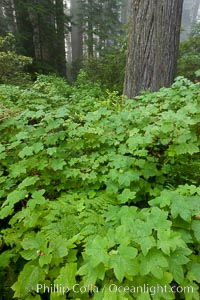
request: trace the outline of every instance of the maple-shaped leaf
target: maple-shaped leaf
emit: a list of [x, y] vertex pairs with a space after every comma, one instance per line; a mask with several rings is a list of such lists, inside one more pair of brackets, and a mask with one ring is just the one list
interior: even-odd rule
[[80, 275], [85, 275], [85, 283], [86, 285], [90, 285], [91, 283], [95, 283], [96, 281], [100, 279], [100, 280], [104, 280], [106, 270], [104, 264], [102, 263], [98, 264], [95, 268], [91, 267], [90, 262], [89, 262], [85, 264], [78, 270], [77, 274]]
[[200, 220], [193, 220], [192, 223], [192, 230], [194, 231], [194, 235], [198, 242], [200, 242]]
[[98, 264], [103, 263], [106, 265], [107, 265], [109, 258], [109, 256], [107, 250], [107, 240], [98, 235], [97, 235], [91, 243], [91, 244], [87, 246], [86, 250], [86, 254], [89, 258], [91, 267], [96, 267]]
[[154, 237], [152, 236], [146, 236], [142, 237], [139, 237], [134, 239], [134, 241], [138, 243], [140, 245], [143, 255], [146, 256], [150, 249], [155, 247], [156, 245], [156, 241]]
[[134, 260], [137, 254], [137, 249], [129, 246], [124, 245], [120, 245], [117, 251], [110, 252], [110, 257], [109, 268], [113, 268], [116, 278], [121, 282], [126, 274], [133, 275], [137, 275], [139, 270], [139, 264], [138, 266], [135, 260]]
[[33, 185], [39, 180], [39, 177], [37, 176], [30, 176], [32, 177], [27, 177], [19, 184], [18, 188], [21, 190], [23, 190], [25, 187]]
[[77, 263], [66, 263], [66, 265], [65, 266], [61, 268], [60, 273], [58, 277], [55, 281], [54, 283], [60, 285], [64, 287], [65, 286], [69, 288], [70, 290], [76, 283], [76, 279], [77, 267]]
[[32, 146], [26, 146], [23, 148], [24, 149], [20, 151], [18, 155], [20, 158], [24, 158], [26, 156], [32, 156], [33, 155], [34, 147]]
[[157, 248], [162, 250], [165, 254], [170, 255], [170, 252], [173, 251], [178, 247], [180, 248], [181, 247], [185, 248], [186, 246], [179, 233], [176, 233], [170, 230], [171, 229], [163, 230], [162, 229], [157, 231], [159, 232], [157, 233], [158, 237], [157, 244]]
[[151, 224], [150, 227], [156, 230], [162, 229], [165, 230], [171, 227], [171, 221], [168, 220], [168, 212], [164, 211], [157, 207], [152, 207], [149, 215], [147, 219], [149, 224]]
[[3, 204], [0, 213], [0, 219], [2, 219], [6, 217], [12, 213], [13, 211], [14, 205], [21, 200], [24, 199], [27, 193], [27, 192], [23, 190], [24, 191], [19, 190], [15, 190], [9, 194], [6, 200]]
[[62, 159], [56, 159], [52, 161], [52, 168], [54, 171], [58, 170], [62, 170], [63, 168], [66, 164], [65, 160], [61, 158]]
[[187, 256], [191, 254], [191, 250], [190, 250], [187, 248], [178, 248], [170, 255], [169, 260], [168, 258], [170, 272], [172, 273], [174, 279], [177, 283], [182, 284], [184, 279], [184, 274], [183, 265], [187, 264], [188, 263], [190, 259]]
[[146, 256], [140, 255], [141, 263], [140, 267], [140, 271], [141, 275], [146, 275], [150, 273], [156, 277], [158, 279], [163, 277], [163, 273], [166, 269], [168, 266], [168, 262], [166, 258], [162, 253], [160, 250], [155, 249], [151, 249], [147, 255]]
[[132, 191], [129, 189], [124, 189], [122, 193], [122, 194], [119, 195], [118, 198], [120, 202], [121, 203], [125, 203], [129, 201], [129, 200], [133, 200], [135, 198], [136, 194], [137, 193]]
[[46, 201], [47, 201], [43, 195], [45, 192], [45, 191], [43, 188], [42, 190], [36, 191], [35, 190], [32, 194], [32, 199], [29, 200], [27, 206], [31, 208], [32, 209], [34, 209], [37, 205], [41, 205], [46, 203]]
[[29, 289], [36, 289], [37, 285], [39, 282], [44, 280], [45, 278], [45, 274], [44, 270], [37, 265], [32, 262], [30, 262], [26, 264], [23, 269], [20, 273], [17, 280], [12, 287], [13, 290], [15, 291], [14, 296], [15, 298], [24, 297], [28, 295]]
[[189, 270], [194, 276], [193, 280], [194, 280], [199, 283], [200, 283], [200, 263], [193, 261], [192, 260], [189, 264]]

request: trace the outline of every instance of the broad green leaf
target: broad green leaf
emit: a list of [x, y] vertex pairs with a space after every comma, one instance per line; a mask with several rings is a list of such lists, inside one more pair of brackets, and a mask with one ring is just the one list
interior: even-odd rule
[[54, 171], [58, 170], [62, 170], [63, 168], [66, 164], [65, 160], [63, 159], [55, 159], [57, 160], [53, 160], [52, 165], [52, 167]]
[[150, 222], [146, 220], [145, 221], [140, 219], [137, 219], [136, 221], [135, 219], [133, 231], [137, 237], [141, 238], [149, 236], [153, 235], [152, 234], [152, 226], [151, 222]]
[[152, 299], [150, 295], [148, 294], [150, 293], [143, 293], [139, 295], [138, 295], [136, 299], [139, 300], [151, 300]]
[[175, 252], [171, 254], [168, 260], [169, 262], [169, 267], [170, 271], [172, 274], [175, 281], [181, 285], [182, 284], [184, 279], [184, 275], [183, 266], [187, 263], [189, 262], [189, 258], [186, 256], [192, 253], [191, 252], [189, 249], [178, 248]]
[[198, 300], [199, 298], [199, 288], [198, 284], [194, 283], [196, 282], [191, 282], [186, 279], [185, 279], [182, 285], [181, 284], [182, 294], [184, 297], [184, 299], [189, 300]]
[[150, 206], [158, 206], [162, 208], [170, 205], [171, 201], [171, 200], [173, 196], [170, 191], [165, 190], [163, 191], [162, 191], [160, 196], [155, 198], [155, 199], [149, 201]]
[[156, 241], [153, 236], [148, 236], [144, 237], [139, 237], [135, 239], [134, 240], [140, 245], [143, 255], [146, 256], [150, 249], [154, 248], [156, 245]]
[[151, 228], [158, 230], [163, 229], [163, 230], [167, 230], [171, 226], [171, 222], [168, 219], [168, 213], [166, 211], [162, 210], [157, 207], [152, 207], [151, 210], [151, 212], [148, 217], [148, 223], [151, 224]]
[[51, 249], [45, 249], [43, 253], [43, 251], [40, 251], [39, 259], [39, 263], [40, 267], [44, 267], [45, 265], [49, 265], [51, 263], [52, 259]]
[[195, 237], [199, 243], [200, 241], [200, 220], [193, 220], [192, 223], [192, 229], [194, 232]]
[[18, 187], [21, 191], [22, 190], [26, 187], [33, 185], [39, 180], [39, 177], [37, 176], [31, 176], [33, 177], [28, 177], [23, 180], [19, 185]]
[[21, 256], [26, 260], [33, 260], [37, 258], [38, 258], [39, 254], [39, 252], [34, 249], [30, 249], [32, 250], [24, 250], [20, 252]]
[[46, 236], [42, 234], [44, 233], [38, 232], [39, 233], [29, 232], [22, 241], [21, 244], [22, 246], [25, 250], [34, 249], [43, 251], [46, 247], [47, 241], [45, 237]]
[[13, 207], [9, 206], [6, 206], [2, 208], [0, 212], [0, 219], [3, 219], [12, 214], [13, 214], [14, 210]]
[[103, 296], [104, 297], [100, 299], [105, 300], [127, 300], [130, 298], [127, 298], [125, 293], [113, 292], [109, 289], [111, 288], [105, 288]]
[[192, 272], [195, 277], [195, 281], [199, 283], [200, 283], [200, 263], [194, 262], [192, 261], [189, 265], [190, 272]]
[[185, 243], [182, 240], [179, 234], [177, 233], [172, 232], [172, 231], [168, 229], [166, 230], [158, 230], [158, 235], [157, 248], [162, 250], [165, 254], [170, 255], [171, 250], [173, 252], [178, 246], [180, 249], [181, 245], [182, 247], [186, 247]]
[[66, 108], [61, 107], [56, 110], [56, 115], [54, 115], [58, 118], [61, 118], [65, 116], [68, 116], [70, 112], [67, 108]]
[[159, 279], [163, 277], [163, 273], [166, 269], [168, 266], [168, 262], [164, 255], [163, 256], [162, 252], [156, 249], [151, 249], [147, 255], [145, 256], [141, 255], [140, 258], [141, 258], [141, 262], [140, 269], [141, 275], [146, 275], [150, 273], [154, 276]]
[[144, 140], [142, 136], [141, 136], [137, 133], [138, 134], [133, 137], [130, 137], [127, 141], [128, 146], [131, 151], [133, 151], [139, 147], [137, 146], [144, 145]]
[[24, 199], [27, 193], [26, 191], [21, 191], [15, 190], [8, 195], [7, 200], [3, 203], [2, 208], [0, 212], [0, 218], [2, 219], [6, 217], [11, 214], [12, 214], [14, 206], [19, 201]]
[[175, 298], [171, 292], [171, 288], [170, 285], [173, 279], [172, 275], [168, 272], [163, 272], [163, 277], [159, 279], [154, 276], [150, 275], [148, 276], [138, 277], [134, 278], [134, 283], [129, 284], [129, 286], [132, 286], [131, 290], [131, 294], [135, 296], [137, 300], [138, 295], [141, 295], [141, 297], [146, 294], [151, 296], [153, 300], [154, 299], [159, 300], [163, 298], [163, 295], [165, 295], [165, 298], [170, 300]]
[[191, 231], [180, 228], [180, 229], [178, 228], [177, 230], [177, 227], [175, 231], [179, 233], [183, 241], [187, 244], [193, 243], [193, 239], [192, 236]]
[[133, 200], [135, 198], [136, 194], [135, 192], [131, 192], [131, 190], [129, 189], [124, 189], [121, 195], [118, 196], [120, 203], [125, 203], [129, 201], [129, 200]]
[[137, 250], [134, 248], [128, 246], [122, 245], [121, 244], [118, 248], [118, 251], [111, 251], [110, 254], [110, 260], [109, 264], [110, 268], [113, 268], [115, 276], [120, 281], [118, 282], [122, 282], [123, 278], [128, 274], [131, 275], [135, 275], [138, 273], [139, 269], [135, 269], [136, 265], [136, 263], [134, 259], [135, 258], [137, 254]]
[[63, 236], [60, 236], [56, 237], [52, 240], [50, 240], [49, 247], [51, 249], [52, 249], [54, 255], [58, 257], [63, 257], [68, 255], [68, 261], [70, 260], [72, 262], [76, 260], [76, 256], [77, 252], [76, 250], [72, 250], [68, 251], [68, 240], [63, 238], [61, 237]]
[[47, 149], [47, 154], [51, 156], [56, 153], [58, 149], [56, 147], [52, 147]]
[[59, 284], [59, 285], [68, 287], [70, 290], [76, 283], [76, 279], [77, 267], [77, 263], [68, 263], [63, 267], [62, 267], [60, 271], [60, 275], [58, 277], [55, 281], [55, 284]]
[[16, 256], [16, 255], [13, 251], [7, 250], [5, 251], [4, 252], [0, 254], [0, 268], [4, 268], [9, 266], [10, 262], [10, 260]]
[[24, 149], [19, 152], [18, 156], [21, 158], [23, 158], [27, 156], [28, 157], [33, 155], [34, 147], [32, 146], [25, 146]]
[[101, 263], [97, 266], [95, 268], [91, 268], [91, 267], [90, 263], [86, 263], [85, 265], [81, 266], [81, 268], [79, 269], [77, 274], [80, 275], [86, 275], [85, 278], [85, 284], [88, 285], [92, 283], [90, 282], [94, 283], [98, 280], [104, 280], [106, 269], [105, 271], [105, 267], [103, 263]]
[[97, 235], [91, 243], [91, 244], [86, 247], [86, 253], [88, 256], [90, 260], [91, 267], [96, 267], [98, 264], [103, 263], [106, 265], [108, 261], [109, 257], [107, 251], [107, 243], [106, 239], [102, 238], [102, 237]]
[[32, 193], [32, 200], [31, 198], [28, 202], [28, 205], [26, 205], [32, 209], [35, 209], [36, 206], [39, 205], [45, 204], [48, 200], [47, 201], [43, 195], [45, 192], [45, 191], [43, 188], [42, 190], [36, 191]]
[[[115, 241], [120, 244], [123, 240], [123, 244], [126, 245], [130, 244], [131, 240], [131, 234], [128, 234], [128, 227], [126, 225], [122, 225], [117, 227], [115, 233], [113, 233], [112, 237], [111, 235], [112, 241], [110, 238], [110, 242], [111, 240], [115, 245]], [[113, 239], [114, 236], [114, 241]]]
[[10, 173], [10, 176], [16, 178], [21, 174], [26, 174], [27, 168], [28, 166], [26, 164], [26, 160], [21, 160], [23, 161], [20, 161], [13, 165], [12, 166]]
[[4, 147], [1, 143], [0, 145], [0, 152], [1, 154], [4, 150], [5, 152], [5, 145]]
[[43, 143], [39, 142], [35, 143], [33, 146], [34, 150], [34, 154], [35, 152], [36, 154], [40, 152], [40, 151], [44, 149], [44, 147]]
[[16, 135], [16, 139], [23, 140], [28, 138], [29, 136], [28, 132], [24, 131], [25, 132], [22, 131], [20, 132]]
[[20, 273], [17, 281], [12, 287], [15, 293], [14, 292], [14, 297], [25, 297], [30, 289], [36, 289], [37, 285], [39, 282], [44, 280], [45, 278], [45, 272], [39, 266], [35, 265], [31, 262], [25, 265], [23, 269]]

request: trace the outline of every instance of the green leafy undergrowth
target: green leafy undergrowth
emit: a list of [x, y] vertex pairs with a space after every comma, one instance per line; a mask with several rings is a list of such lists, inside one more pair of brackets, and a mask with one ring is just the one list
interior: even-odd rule
[[30, 75], [25, 71], [27, 67], [31, 65], [33, 60], [29, 57], [18, 55], [16, 51], [16, 43], [15, 39], [13, 35], [9, 33], [8, 35], [4, 37], [0, 36], [0, 84], [4, 83], [7, 84], [19, 85], [23, 86], [27, 86], [31, 81]]
[[190, 79], [191, 80], [196, 80], [195, 71], [199, 69], [200, 67], [200, 27], [199, 23], [198, 23], [194, 25], [192, 32], [189, 36], [188, 39], [185, 40], [180, 43], [179, 52], [178, 63], [177, 70], [177, 74], [180, 74]]
[[200, 299], [198, 294], [200, 273], [199, 248], [200, 233], [200, 193], [199, 182], [200, 158], [199, 154], [200, 134], [200, 85], [179, 77], [170, 89], [163, 88], [157, 93], [147, 93], [132, 100], [127, 100], [113, 93], [104, 93], [97, 84], [92, 88], [88, 82], [84, 83], [84, 72], [76, 85], [71, 87], [58, 78], [40, 77], [31, 89], [23, 90], [17, 87], [5, 86], [0, 87], [2, 117], [0, 121], [1, 138], [0, 155], [0, 187], [1, 209], [0, 216], [2, 229], [0, 238], [1, 244], [0, 266], [3, 271], [2, 280], [6, 281], [13, 264], [18, 266], [18, 274], [9, 278], [13, 293], [13, 298], [22, 299], [116, 299]]

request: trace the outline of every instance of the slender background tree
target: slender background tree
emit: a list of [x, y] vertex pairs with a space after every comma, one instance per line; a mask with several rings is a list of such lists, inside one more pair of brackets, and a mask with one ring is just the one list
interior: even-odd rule
[[197, 19], [200, 7], [200, 0], [184, 0], [183, 4], [182, 23], [181, 28], [182, 26], [181, 39], [182, 40], [183, 40], [187, 39], [191, 32], [192, 28], [192, 27], [197, 21]]

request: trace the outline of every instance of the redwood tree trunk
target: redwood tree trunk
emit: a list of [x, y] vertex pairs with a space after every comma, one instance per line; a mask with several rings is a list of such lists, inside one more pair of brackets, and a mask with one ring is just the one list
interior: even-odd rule
[[183, 0], [132, 0], [131, 7], [131, 18], [128, 55], [124, 85], [124, 94], [129, 97], [133, 97], [139, 94], [140, 90], [148, 90], [155, 91], [162, 87], [169, 87], [173, 82], [176, 70], [176, 64], [179, 41], [182, 10]]

